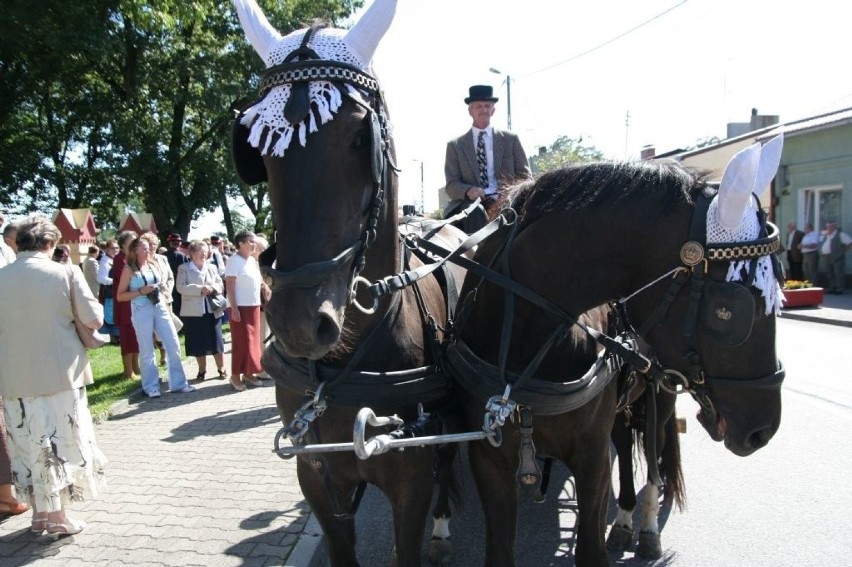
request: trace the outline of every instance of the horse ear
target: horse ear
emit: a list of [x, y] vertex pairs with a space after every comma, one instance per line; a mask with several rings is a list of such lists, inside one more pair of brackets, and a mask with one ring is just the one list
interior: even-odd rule
[[737, 153], [729, 162], [724, 171], [718, 194], [718, 221], [725, 229], [734, 230], [740, 225], [745, 208], [748, 203], [754, 188], [761, 153], [760, 144], [754, 144]]
[[761, 149], [760, 159], [757, 176], [755, 181], [754, 190], [756, 192], [762, 191], [771, 181], [775, 177], [780, 163], [784, 139], [783, 132], [764, 144]]
[[354, 26], [350, 29], [345, 38], [345, 42], [361, 59], [367, 66], [371, 61], [379, 42], [389, 28], [395, 14], [397, 0], [375, 0], [367, 11]]
[[281, 34], [271, 25], [261, 9], [257, 4], [255, 0], [233, 0], [240, 22], [246, 36], [260, 57], [265, 60], [266, 55], [271, 45], [281, 39]]

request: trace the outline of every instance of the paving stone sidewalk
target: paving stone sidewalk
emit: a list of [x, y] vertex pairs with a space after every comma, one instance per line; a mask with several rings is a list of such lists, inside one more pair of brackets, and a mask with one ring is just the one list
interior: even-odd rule
[[[293, 551], [309, 520], [309, 508], [301, 494], [295, 472], [295, 460], [285, 461], [272, 454], [273, 439], [280, 426], [271, 383], [239, 393], [232, 390], [227, 381], [209, 378], [192, 394], [164, 393], [158, 400], [135, 396], [111, 418], [95, 426], [99, 445], [109, 460], [107, 491], [95, 500], [70, 505], [70, 514], [89, 524], [82, 533], [53, 542], [50, 538], [29, 533], [30, 513], [0, 520], [0, 567], [34, 566], [227, 566], [308, 565], [314, 549]], [[188, 377], [195, 377], [197, 369], [194, 358], [183, 361]], [[226, 344], [226, 367], [230, 368], [229, 348]], [[207, 369], [216, 369], [211, 356]]]

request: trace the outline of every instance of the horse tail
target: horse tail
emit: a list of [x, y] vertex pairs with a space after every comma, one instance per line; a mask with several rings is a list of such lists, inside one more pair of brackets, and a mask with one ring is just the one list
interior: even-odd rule
[[461, 508], [463, 501], [461, 485], [456, 470], [456, 464], [459, 451], [457, 443], [449, 443], [436, 449], [437, 456], [435, 477], [439, 490], [435, 511], [436, 515], [439, 511], [446, 512], [446, 516], [450, 517], [449, 509], [450, 505], [456, 508]]
[[664, 495], [664, 502], [673, 502], [679, 510], [684, 511], [686, 505], [685, 486], [682, 468], [680, 444], [676, 412], [673, 411], [665, 426], [665, 442], [661, 454], [661, 472], [665, 480]]

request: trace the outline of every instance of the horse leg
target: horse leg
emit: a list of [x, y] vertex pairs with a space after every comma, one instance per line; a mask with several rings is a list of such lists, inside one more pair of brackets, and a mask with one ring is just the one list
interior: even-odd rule
[[[675, 405], [676, 399], [675, 395], [660, 391], [657, 395], [657, 447], [661, 474], [665, 484], [664, 493], [664, 503], [669, 506], [674, 500], [679, 507], [683, 508], [683, 479], [680, 458], [679, 440], [676, 423]], [[645, 559], [658, 559], [663, 555], [658, 521], [659, 507], [659, 491], [649, 480], [644, 492], [642, 504], [642, 521], [636, 555]]]
[[633, 524], [632, 515], [636, 505], [636, 500], [632, 454], [633, 448], [633, 439], [632, 430], [624, 415], [617, 415], [612, 429], [611, 438], [615, 447], [617, 455], [619, 479], [618, 509], [606, 541], [606, 547], [611, 550], [618, 551], [625, 551], [630, 547], [633, 537]]
[[456, 502], [460, 491], [454, 473], [454, 462], [458, 452], [458, 444], [449, 444], [436, 450], [437, 456], [436, 478], [438, 485], [438, 494], [435, 506], [433, 510], [433, 530], [429, 545], [428, 558], [431, 565], [449, 565], [452, 559], [452, 545], [450, 537], [449, 523], [451, 516], [450, 501]]
[[419, 567], [421, 563], [421, 551], [425, 527], [432, 496], [434, 456], [432, 449], [423, 449], [407, 450], [403, 453], [391, 454], [381, 458], [393, 459], [385, 462], [377, 463], [376, 471], [378, 475], [376, 483], [388, 499], [393, 511], [395, 543], [391, 564], [396, 567]]
[[469, 444], [469, 458], [477, 490], [485, 517], [486, 531], [486, 554], [483, 564], [489, 567], [514, 567], [514, 547], [517, 525], [518, 506], [517, 483], [515, 476], [518, 466], [518, 448], [517, 435], [510, 436], [508, 423], [503, 429], [503, 445], [497, 449], [485, 441], [473, 442]]
[[661, 543], [657, 519], [660, 507], [659, 504], [659, 492], [658, 487], [649, 481], [645, 486], [642, 494], [641, 507], [642, 520], [640, 530], [639, 538], [636, 550], [636, 555], [644, 559], [659, 559], [662, 555]]
[[595, 423], [577, 439], [570, 453], [563, 457], [573, 474], [575, 479], [578, 513], [575, 554], [576, 565], [584, 567], [609, 567], [609, 561], [605, 545], [606, 513], [611, 485], [611, 473], [610, 440], [615, 418], [615, 394], [614, 383], [594, 401], [588, 404], [577, 417], [582, 423]]
[[[328, 463], [324, 463], [316, 469], [311, 463], [319, 463], [308, 458], [298, 457], [297, 462], [297, 471], [299, 482], [302, 492], [312, 509], [322, 527], [326, 542], [330, 567], [352, 567], [358, 565], [355, 550], [356, 535], [354, 517], [345, 518], [340, 516], [335, 516], [331, 498], [322, 475]], [[332, 480], [332, 485], [336, 493], [337, 500], [343, 506], [350, 501], [355, 489], [356, 484], [341, 488]]]

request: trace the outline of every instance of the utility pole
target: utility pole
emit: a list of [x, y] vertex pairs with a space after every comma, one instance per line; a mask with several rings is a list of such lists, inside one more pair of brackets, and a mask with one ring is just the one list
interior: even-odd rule
[[[512, 124], [511, 101], [511, 79], [510, 75], [506, 74], [507, 98], [507, 124], [508, 130], [512, 130]], [[492, 67], [488, 70], [491, 72], [499, 75], [503, 75], [503, 73], [497, 69]]]
[[420, 212], [422, 216], [426, 216], [425, 209], [425, 195], [424, 172], [424, 161], [416, 158], [412, 158], [412, 161], [417, 161], [420, 165]]

